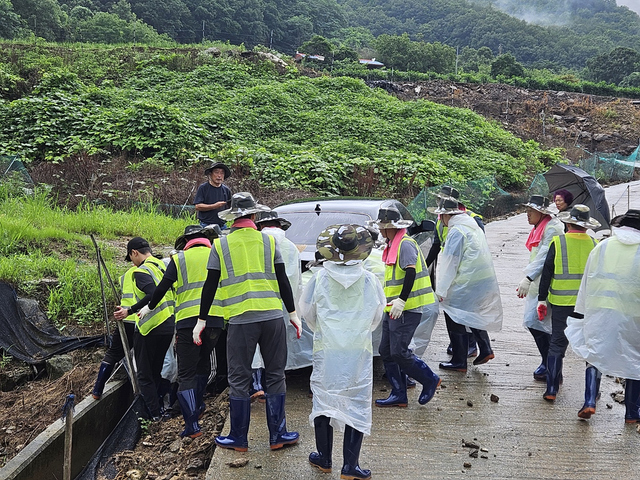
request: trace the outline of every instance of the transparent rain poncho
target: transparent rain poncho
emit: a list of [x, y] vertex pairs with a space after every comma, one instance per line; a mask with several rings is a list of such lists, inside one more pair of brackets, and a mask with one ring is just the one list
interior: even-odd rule
[[301, 315], [314, 333], [313, 350], [313, 371], [311, 377], [311, 388], [313, 392], [313, 407], [309, 418], [312, 426], [314, 417], [322, 415], [330, 417], [332, 426], [343, 432], [346, 424], [365, 434], [370, 435], [372, 418], [373, 359], [372, 333], [380, 322], [386, 301], [382, 287], [375, 275], [365, 270], [361, 264], [347, 266], [325, 261], [324, 268], [318, 269], [306, 285], [299, 301]]
[[490, 331], [497, 331], [501, 330], [503, 312], [498, 284], [489, 248], [484, 234], [473, 218], [465, 214], [452, 215], [449, 222], [447, 238], [444, 249], [439, 253], [436, 270], [436, 295], [444, 298], [440, 306], [455, 322], [470, 327]]
[[549, 221], [545, 227], [544, 232], [539, 245], [531, 250], [529, 263], [524, 270], [524, 275], [533, 279], [528, 293], [525, 299], [523, 325], [528, 328], [533, 328], [551, 334], [552, 330], [551, 319], [551, 314], [552, 306], [547, 304], [548, 308], [547, 315], [543, 321], [539, 321], [537, 309], [538, 303], [539, 286], [542, 272], [551, 241], [555, 236], [564, 234], [564, 224], [554, 216]]
[[565, 333], [574, 352], [605, 374], [640, 381], [640, 231], [628, 227], [612, 228], [613, 236], [600, 242], [592, 251], [587, 262], [576, 302], [575, 311], [584, 315], [583, 319], [568, 317]]

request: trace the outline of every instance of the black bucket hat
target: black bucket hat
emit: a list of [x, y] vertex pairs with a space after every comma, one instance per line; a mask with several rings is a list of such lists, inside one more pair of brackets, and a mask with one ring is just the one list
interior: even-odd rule
[[127, 244], [127, 253], [124, 261], [131, 261], [130, 255], [133, 250], [140, 250], [144, 248], [150, 248], [148, 241], [141, 237], [133, 237]]
[[549, 208], [550, 202], [548, 198], [544, 196], [540, 195], [531, 195], [528, 202], [520, 205], [529, 208], [531, 208], [543, 214], [548, 215], [553, 215], [553, 212]]
[[231, 172], [229, 168], [224, 164], [221, 162], [216, 162], [211, 165], [204, 170], [204, 173], [207, 177], [214, 168], [220, 168], [224, 170], [224, 178], [225, 180], [229, 177], [231, 176]]
[[439, 192], [433, 193], [436, 197], [441, 198], [445, 198], [450, 197], [459, 200], [460, 196], [459, 191], [455, 188], [451, 186], [445, 185], [443, 186], [442, 186]]
[[465, 210], [460, 208], [459, 203], [455, 197], [441, 197], [438, 203], [438, 207], [429, 207], [427, 210], [431, 213], [440, 215], [444, 214], [448, 214], [452, 215], [465, 213]]
[[276, 211], [266, 211], [257, 213], [255, 223], [259, 227], [262, 223], [271, 222], [275, 222], [279, 223], [281, 229], [286, 231], [291, 225], [291, 222], [279, 216]]
[[189, 240], [196, 238], [206, 238], [211, 241], [212, 240], [219, 237], [221, 232], [220, 228], [216, 223], [202, 228], [200, 225], [188, 225], [185, 229], [183, 235], [179, 236], [176, 240], [174, 247], [177, 250], [183, 250]]
[[627, 226], [635, 229], [640, 231], [640, 210], [630, 209], [625, 214], [619, 215], [613, 218], [611, 222], [611, 226], [618, 227]]

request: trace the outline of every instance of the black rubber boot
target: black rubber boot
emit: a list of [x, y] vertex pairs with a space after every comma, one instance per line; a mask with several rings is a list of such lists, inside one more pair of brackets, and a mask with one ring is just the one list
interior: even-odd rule
[[640, 381], [636, 380], [626, 379], [625, 384], [625, 405], [626, 409], [625, 418], [625, 423], [640, 423]]
[[113, 371], [114, 365], [109, 364], [105, 362], [102, 362], [99, 369], [98, 376], [92, 391], [92, 395], [94, 399], [99, 400], [101, 397], [106, 383]]
[[490, 339], [487, 331], [472, 328], [472, 331], [477, 341], [479, 348], [478, 356], [473, 362], [474, 365], [480, 365], [486, 363], [491, 359], [496, 358], [491, 347]]
[[317, 452], [312, 452], [309, 456], [309, 460], [310, 464], [325, 473], [330, 473], [332, 469], [333, 428], [330, 424], [330, 418], [325, 416], [319, 416], [314, 418], [315, 435]]
[[468, 336], [467, 332], [457, 333], [451, 332], [450, 334], [452, 342], [453, 351], [451, 361], [442, 363], [439, 364], [439, 368], [447, 370], [466, 372], [467, 368]]
[[533, 375], [534, 379], [540, 381], [546, 381], [547, 371], [547, 359], [551, 336], [551, 335], [545, 332], [531, 328], [528, 329], [533, 336], [541, 357], [541, 363], [534, 372]]
[[543, 396], [544, 399], [550, 401], [555, 401], [559, 388], [560, 381], [562, 376], [562, 372], [563, 358], [559, 356], [548, 356], [547, 361], [547, 388]]
[[367, 480], [371, 478], [371, 471], [367, 469], [361, 469], [359, 465], [359, 456], [363, 438], [363, 433], [354, 429], [347, 424], [345, 428], [343, 448], [343, 465], [340, 478], [344, 480]]

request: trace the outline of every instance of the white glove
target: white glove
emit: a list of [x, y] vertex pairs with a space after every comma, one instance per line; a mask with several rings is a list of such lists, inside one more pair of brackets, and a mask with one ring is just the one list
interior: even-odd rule
[[524, 277], [521, 281], [516, 291], [519, 298], [523, 298], [526, 297], [529, 291], [532, 282], [528, 277]]
[[302, 330], [302, 325], [301, 321], [297, 315], [298, 314], [294, 311], [289, 313], [289, 319], [290, 323], [294, 326], [296, 330], [297, 338], [300, 339]]
[[406, 302], [400, 298], [396, 298], [390, 302], [391, 308], [389, 314], [390, 318], [395, 320], [401, 316], [404, 310], [405, 304]]
[[196, 324], [193, 329], [193, 343], [199, 346], [202, 344], [201, 335], [202, 331], [205, 329], [206, 325], [206, 320], [198, 319]]
[[151, 309], [147, 306], [149, 305], [144, 305], [137, 314], [138, 316], [141, 320], [151, 312]]

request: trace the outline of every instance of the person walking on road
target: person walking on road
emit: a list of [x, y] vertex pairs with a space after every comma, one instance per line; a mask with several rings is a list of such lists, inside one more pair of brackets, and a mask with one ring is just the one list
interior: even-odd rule
[[213, 224], [216, 224], [222, 228], [225, 228], [225, 221], [219, 217], [219, 212], [228, 207], [228, 203], [231, 198], [231, 190], [222, 182], [231, 176], [231, 170], [221, 162], [217, 162], [205, 169], [204, 173], [207, 178], [207, 182], [202, 183], [198, 188], [194, 200], [195, 208], [199, 222], [202, 227]]
[[533, 226], [525, 245], [530, 252], [529, 263], [524, 270], [525, 277], [521, 281], [516, 291], [518, 298], [525, 298], [524, 317], [524, 326], [532, 334], [541, 357], [541, 363], [533, 373], [533, 379], [546, 382], [547, 376], [547, 359], [551, 337], [552, 328], [550, 311], [540, 320], [537, 312], [540, 278], [552, 238], [564, 233], [564, 224], [553, 215], [549, 208], [549, 199], [540, 195], [532, 195], [527, 203], [523, 204], [526, 209], [528, 223]]
[[161, 374], [166, 353], [172, 341], [174, 332], [174, 297], [173, 292], [167, 292], [156, 307], [152, 309], [145, 307], [153, 295], [158, 284], [162, 279], [165, 269], [164, 261], [153, 256], [149, 243], [144, 238], [136, 237], [128, 241], [125, 261], [131, 261], [137, 267], [133, 273], [133, 281], [130, 282], [136, 303], [129, 307], [119, 307], [114, 314], [117, 320], [122, 320], [137, 312], [136, 325], [133, 344], [139, 387], [152, 419], [159, 420], [163, 412], [161, 408], [159, 387], [161, 380]]
[[552, 332], [547, 360], [547, 388], [543, 395], [544, 400], [555, 401], [562, 378], [563, 359], [569, 342], [564, 332], [567, 326], [567, 317], [578, 315], [573, 311], [588, 256], [595, 246], [597, 241], [586, 233], [589, 228], [595, 229], [601, 225], [598, 221], [590, 217], [590, 209], [586, 206], [578, 203], [568, 212], [558, 213], [558, 219], [567, 225], [567, 233], [553, 237], [544, 264], [540, 282], [537, 311], [540, 319], [548, 316], [548, 303], [551, 307]]
[[389, 398], [376, 400], [375, 405], [381, 407], [408, 407], [406, 374], [424, 386], [418, 401], [422, 406], [432, 399], [441, 380], [423, 360], [417, 357], [408, 346], [422, 318], [424, 307], [435, 302], [430, 278], [423, 255], [417, 243], [407, 233], [407, 229], [414, 223], [408, 211], [400, 208], [397, 202], [387, 201], [380, 206], [377, 220], [370, 222], [378, 225], [381, 235], [388, 241], [382, 256], [385, 267], [384, 291], [387, 301], [382, 323], [382, 334], [379, 351], [383, 361], [387, 378], [392, 388]]
[[463, 372], [467, 372], [468, 333], [470, 329], [475, 334], [479, 347], [479, 354], [472, 364], [482, 365], [495, 357], [487, 331], [497, 331], [501, 330], [503, 313], [498, 284], [486, 238], [477, 223], [459, 207], [457, 199], [450, 197], [445, 197], [440, 200], [438, 207], [428, 209], [433, 213], [439, 214], [448, 230], [445, 247], [438, 256], [436, 279], [436, 294], [444, 311], [448, 329], [451, 333], [452, 345], [452, 358], [450, 362], [440, 363], [439, 368]]
[[252, 381], [252, 361], [258, 344], [265, 364], [265, 398], [270, 447], [273, 451], [297, 442], [299, 433], [286, 431], [285, 407], [286, 387], [284, 371], [287, 359], [287, 345], [282, 303], [289, 314], [289, 321], [295, 328], [299, 339], [301, 328], [301, 323], [295, 311], [294, 299], [283, 260], [274, 237], [258, 231], [254, 221], [257, 213], [270, 210], [266, 206], [258, 204], [250, 193], [243, 192], [232, 195], [231, 208], [220, 212], [220, 218], [234, 222], [230, 233], [224, 237], [214, 240], [207, 266], [208, 274], [203, 289], [200, 308], [200, 318], [206, 315], [215, 296], [221, 302], [224, 317], [228, 324], [227, 344], [230, 417], [230, 433], [226, 436], [216, 436], [215, 441], [218, 446], [239, 451], [247, 451], [251, 401], [249, 393]]
[[171, 259], [162, 280], [156, 288], [147, 308], [153, 309], [165, 293], [176, 289], [175, 305], [176, 353], [178, 365], [178, 387], [177, 396], [186, 426], [179, 436], [195, 438], [202, 434], [198, 421], [205, 409], [204, 398], [205, 391], [211, 372], [211, 355], [223, 331], [224, 323], [221, 306], [212, 304], [204, 320], [199, 320], [201, 292], [207, 275], [206, 263], [211, 252], [211, 239], [218, 237], [214, 228], [210, 227], [203, 228], [198, 225], [189, 225], [184, 229], [184, 234], [177, 239], [175, 245], [177, 252], [171, 255]]
[[585, 375], [585, 402], [578, 414], [581, 418], [589, 418], [595, 411], [599, 380], [601, 373], [625, 379], [625, 423], [640, 423], [640, 274], [640, 210], [631, 210], [611, 220], [612, 236], [601, 241], [591, 252], [587, 260], [575, 305], [575, 312], [582, 314], [582, 319], [572, 316], [567, 319], [566, 335], [574, 352], [586, 360], [587, 364]]
[[363, 262], [371, 252], [373, 245], [371, 234], [364, 226], [348, 225], [331, 225], [317, 237], [317, 250], [324, 258], [324, 268], [318, 270], [308, 282], [300, 299], [301, 315], [314, 333], [313, 350], [313, 370], [310, 383], [313, 394], [313, 406], [309, 419], [315, 430], [317, 452], [309, 454], [309, 463], [324, 473], [332, 472], [333, 429], [337, 428], [344, 433], [343, 448], [343, 464], [340, 478], [350, 480], [371, 478], [371, 471], [359, 467], [359, 455], [364, 435], [370, 435], [372, 420], [373, 359], [372, 332], [379, 325], [386, 300], [382, 287], [376, 275], [363, 269]]

